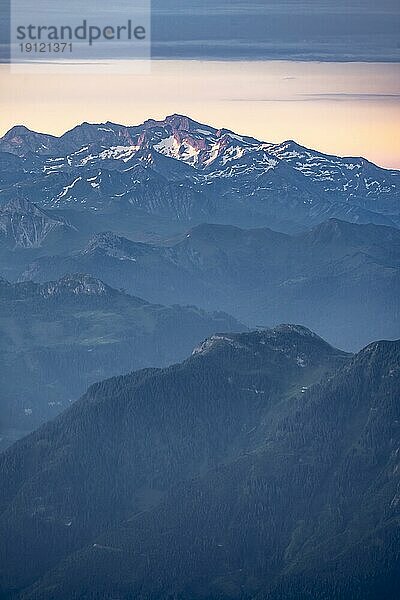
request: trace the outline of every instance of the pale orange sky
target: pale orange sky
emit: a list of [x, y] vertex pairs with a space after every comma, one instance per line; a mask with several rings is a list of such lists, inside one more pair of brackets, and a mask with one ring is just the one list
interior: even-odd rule
[[292, 138], [307, 146], [335, 154], [363, 156], [382, 166], [400, 168], [400, 65], [385, 63], [329, 63], [277, 61], [248, 62], [152, 61], [151, 74], [133, 75], [105, 73], [90, 74], [12, 74], [7, 65], [0, 65], [0, 135], [16, 124], [23, 124], [35, 130], [59, 134], [83, 121], [96, 122], [113, 121], [130, 125], [137, 124], [148, 118], [163, 118], [170, 113], [182, 113], [202, 122], [254, 136], [265, 141], [277, 142]]

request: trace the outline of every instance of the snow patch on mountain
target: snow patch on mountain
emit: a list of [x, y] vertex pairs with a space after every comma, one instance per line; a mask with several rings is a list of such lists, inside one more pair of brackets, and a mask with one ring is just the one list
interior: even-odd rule
[[[35, 133], [23, 128], [15, 128], [0, 139], [0, 150], [20, 155], [29, 165], [32, 185], [27, 187], [29, 198], [44, 208], [67, 207], [78, 203], [86, 210], [100, 211], [113, 207], [113, 202], [128, 203], [149, 213], [169, 214], [175, 218], [212, 220], [222, 205], [230, 218], [246, 218], [246, 209], [258, 211], [264, 224], [271, 218], [302, 225], [314, 224], [332, 216], [357, 222], [371, 222], [393, 226], [400, 224], [400, 172], [381, 169], [363, 158], [337, 157], [306, 148], [291, 140], [278, 144], [264, 142], [224, 129], [217, 129], [181, 115], [172, 115], [161, 121], [149, 120], [141, 125], [129, 127], [112, 123], [94, 124], [84, 123], [58, 138]], [[21, 170], [21, 182], [27, 173], [25, 166]], [[22, 138], [14, 145], [14, 138]]]

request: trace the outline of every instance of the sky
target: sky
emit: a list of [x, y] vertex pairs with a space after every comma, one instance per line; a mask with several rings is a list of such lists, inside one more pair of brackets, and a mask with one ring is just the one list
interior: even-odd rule
[[[400, 2], [394, 0], [281, 0], [152, 0], [152, 57], [150, 73], [120, 73], [116, 62], [107, 70], [102, 65], [92, 74], [69, 73], [63, 66], [56, 73], [38, 74], [35, 70], [20, 75], [5, 64], [0, 64], [0, 135], [16, 124], [24, 124], [33, 129], [58, 134], [83, 121], [102, 122], [109, 120], [131, 125], [149, 118], [162, 118], [171, 113], [186, 114], [197, 120], [273, 142], [294, 139], [304, 145], [335, 154], [364, 156], [382, 166], [400, 168]], [[122, 15], [132, 0], [114, 0], [112, 4], [113, 18], [118, 11]], [[102, 0], [86, 0], [104, 8], [110, 9], [110, 3]]]
[[343, 61], [400, 61], [400, 4], [398, 0], [152, 0], [153, 56], [157, 58], [176, 58], [184, 56], [188, 58], [248, 59], [277, 59]]
[[[67, 0], [1, 0], [0, 8], [11, 3], [13, 18], [33, 20], [40, 13], [48, 15], [52, 22], [57, 22], [59, 17], [65, 23], [70, 19], [78, 19], [94, 15], [99, 19], [121, 21], [135, 17], [135, 10], [139, 4], [151, 7], [152, 53], [155, 59], [175, 59], [179, 58], [231, 60], [264, 60], [273, 59], [341, 61], [371, 61], [400, 62], [400, 4], [398, 0], [111, 0]], [[0, 38], [5, 38], [8, 25], [5, 13], [0, 20]]]

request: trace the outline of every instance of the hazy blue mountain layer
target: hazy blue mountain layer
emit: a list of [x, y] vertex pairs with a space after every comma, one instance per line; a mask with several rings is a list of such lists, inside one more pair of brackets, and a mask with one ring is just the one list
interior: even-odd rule
[[87, 275], [68, 275], [59, 280], [38, 284], [32, 282], [12, 284], [0, 279], [0, 378], [2, 382], [0, 416], [0, 448], [29, 432], [46, 420], [56, 415], [84, 392], [89, 385], [101, 379], [143, 367], [168, 365], [184, 358], [198, 341], [215, 332], [232, 328], [237, 331], [246, 328], [224, 313], [207, 313], [194, 307], [166, 306], [154, 304], [111, 288], [101, 281]]
[[80, 250], [69, 255], [38, 258], [25, 268], [22, 279], [42, 282], [60, 277], [69, 272], [84, 272], [100, 278], [114, 287], [125, 287], [129, 293], [142, 296], [153, 302], [193, 304], [209, 310], [225, 310], [251, 327], [289, 321], [300, 322], [316, 331], [337, 346], [356, 351], [375, 339], [400, 337], [400, 230], [385, 226], [352, 224], [332, 218], [304, 233], [292, 235], [278, 233], [266, 228], [246, 230], [226, 225], [200, 225], [162, 245], [138, 243], [109, 232], [97, 234]]

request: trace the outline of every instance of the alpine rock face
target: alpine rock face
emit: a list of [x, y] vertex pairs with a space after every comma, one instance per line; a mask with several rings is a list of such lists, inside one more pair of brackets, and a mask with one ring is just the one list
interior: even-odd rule
[[83, 123], [59, 137], [36, 133], [21, 126], [12, 128], [0, 141], [0, 151], [13, 163], [12, 174], [1, 178], [0, 204], [14, 198], [17, 191], [40, 208], [50, 210], [58, 209], [111, 214], [123, 212], [126, 218], [135, 221], [135, 214], [148, 214], [166, 218], [177, 224], [209, 221], [247, 226], [268, 226], [286, 231], [300, 230], [332, 217], [359, 223], [372, 223], [396, 226], [400, 224], [399, 196], [400, 182], [398, 171], [381, 169], [362, 158], [342, 158], [307, 149], [291, 141], [280, 144], [267, 143], [226, 130], [204, 125], [180, 115], [172, 115], [161, 121], [149, 120], [139, 126], [125, 126], [112, 123], [96, 124]]
[[25, 198], [20, 197], [16, 197], [0, 205], [0, 243], [5, 244], [11, 248], [39, 248], [51, 233], [59, 232], [61, 230], [64, 232], [71, 228], [68, 222], [54, 214], [39, 207]]

